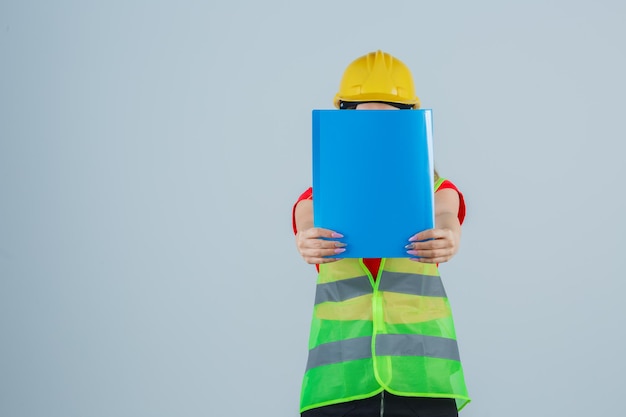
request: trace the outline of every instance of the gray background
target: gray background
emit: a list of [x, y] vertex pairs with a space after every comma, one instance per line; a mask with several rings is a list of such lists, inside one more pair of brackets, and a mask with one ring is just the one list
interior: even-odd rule
[[0, 1], [0, 416], [296, 416], [316, 274], [296, 252], [290, 224], [292, 203], [310, 183], [310, 111], [330, 107], [343, 70], [352, 59], [379, 48], [397, 55], [412, 68], [423, 107], [434, 109], [436, 167], [464, 191], [469, 209], [460, 253], [441, 269], [453, 306], [472, 403], [461, 414], [467, 416], [614, 415], [624, 391], [624, 267], [625, 201], [622, 195], [626, 82], [626, 7], [622, 1], [314, 1], [171, 1]]

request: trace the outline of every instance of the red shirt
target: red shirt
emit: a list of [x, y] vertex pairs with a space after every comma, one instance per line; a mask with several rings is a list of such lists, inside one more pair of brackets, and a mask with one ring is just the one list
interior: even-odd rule
[[[458, 193], [460, 201], [458, 215], [459, 222], [462, 224], [465, 218], [466, 210], [464, 199], [462, 194], [452, 182], [448, 180], [444, 180], [437, 191], [444, 189], [454, 189]], [[310, 187], [303, 193], [302, 193], [294, 205], [292, 211], [292, 222], [294, 233], [295, 235], [297, 232], [295, 217], [295, 209], [298, 203], [303, 200], [312, 200], [312, 187]], [[372, 274], [372, 276], [376, 277], [380, 266], [381, 258], [363, 258], [363, 262]], [[316, 267], [319, 270], [318, 264]]]

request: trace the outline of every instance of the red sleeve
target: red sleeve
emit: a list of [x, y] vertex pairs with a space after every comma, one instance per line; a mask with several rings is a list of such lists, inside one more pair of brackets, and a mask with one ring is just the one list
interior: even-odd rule
[[444, 180], [440, 186], [437, 191], [444, 189], [452, 189], [458, 192], [459, 198], [459, 206], [458, 217], [460, 224], [464, 224], [463, 223], [466, 213], [466, 208], [463, 195], [458, 189], [452, 182], [448, 180]]
[[309, 187], [305, 192], [301, 194], [297, 201], [295, 203], [292, 210], [292, 222], [294, 234], [298, 233], [297, 232], [296, 224], [295, 219], [295, 210], [298, 203], [303, 200], [312, 200], [312, 187]]

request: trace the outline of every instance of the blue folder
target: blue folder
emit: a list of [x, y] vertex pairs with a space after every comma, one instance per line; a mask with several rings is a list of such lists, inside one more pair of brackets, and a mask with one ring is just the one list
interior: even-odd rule
[[315, 226], [331, 229], [344, 235], [340, 240], [347, 243], [346, 251], [336, 257], [360, 258], [409, 257], [404, 247], [412, 235], [434, 227], [433, 159], [432, 154], [432, 110], [418, 110], [314, 110], [312, 131], [313, 141], [313, 205]]

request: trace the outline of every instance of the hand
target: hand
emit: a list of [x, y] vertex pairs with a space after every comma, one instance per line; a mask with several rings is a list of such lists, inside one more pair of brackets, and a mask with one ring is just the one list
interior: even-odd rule
[[442, 229], [430, 229], [416, 234], [409, 239], [410, 243], [406, 246], [408, 254], [416, 256], [410, 260], [426, 263], [442, 263], [448, 261], [455, 255], [458, 250], [458, 243], [457, 238], [451, 229], [444, 228]]
[[313, 227], [296, 233], [296, 243], [299, 253], [308, 264], [319, 264], [332, 262], [340, 260], [331, 256], [344, 252], [346, 244], [335, 240], [325, 240], [328, 239], [335, 239], [343, 237], [343, 235], [328, 229]]

